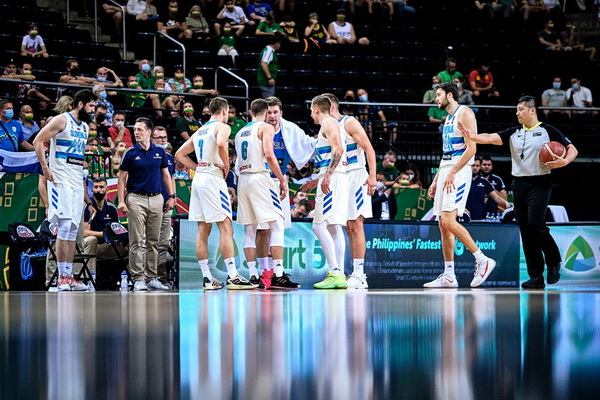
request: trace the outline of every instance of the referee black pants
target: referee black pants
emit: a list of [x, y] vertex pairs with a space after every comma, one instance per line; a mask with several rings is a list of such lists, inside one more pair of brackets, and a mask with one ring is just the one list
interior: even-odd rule
[[529, 277], [533, 278], [542, 276], [544, 271], [544, 264], [551, 266], [558, 266], [561, 261], [560, 252], [545, 222], [545, 218], [551, 194], [552, 182], [550, 174], [541, 176], [527, 177], [516, 177], [512, 184], [515, 212], [520, 231]]

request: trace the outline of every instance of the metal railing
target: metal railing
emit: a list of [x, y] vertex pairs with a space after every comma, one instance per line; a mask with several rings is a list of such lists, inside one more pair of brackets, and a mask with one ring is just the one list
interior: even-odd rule
[[123, 48], [123, 59], [127, 59], [127, 47], [126, 20], [126, 7], [121, 5], [115, 1], [113, 0], [107, 0], [111, 3], [112, 3], [118, 7], [122, 10], [122, 26]]
[[157, 66], [157, 36], [160, 35], [170, 40], [181, 47], [183, 56], [182, 65], [184, 77], [186, 74], [186, 59], [187, 59], [185, 46], [180, 42], [171, 37], [167, 34], [163, 32], [159, 31], [157, 31], [154, 35], [154, 54], [153, 65]]
[[245, 111], [249, 110], [249, 86], [246, 80], [245, 80], [236, 74], [225, 68], [221, 66], [220, 66], [215, 69], [215, 79], [214, 77], [215, 85], [215, 90], [218, 90], [218, 72], [221, 70], [225, 72], [234, 78], [240, 81], [244, 84], [246, 91], [246, 104]]

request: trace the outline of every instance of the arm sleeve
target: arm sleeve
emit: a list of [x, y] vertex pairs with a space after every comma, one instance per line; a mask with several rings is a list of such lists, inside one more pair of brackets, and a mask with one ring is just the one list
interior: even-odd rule
[[559, 142], [565, 146], [565, 147], [572, 143], [562, 132], [553, 126], [544, 124], [544, 127], [548, 133], [549, 137], [550, 140]]

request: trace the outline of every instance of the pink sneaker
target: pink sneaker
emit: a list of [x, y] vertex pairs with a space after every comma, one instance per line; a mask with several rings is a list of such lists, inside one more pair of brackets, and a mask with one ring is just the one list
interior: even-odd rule
[[273, 276], [274, 276], [274, 271], [272, 270], [263, 270], [263, 271], [261, 275], [261, 281], [266, 289], [270, 289]]

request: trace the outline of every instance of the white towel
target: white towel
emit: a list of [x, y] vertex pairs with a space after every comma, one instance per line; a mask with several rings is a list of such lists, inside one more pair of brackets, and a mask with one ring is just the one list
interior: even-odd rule
[[316, 147], [316, 139], [309, 136], [299, 127], [294, 123], [281, 118], [280, 123], [280, 128], [285, 145], [288, 152], [297, 169], [301, 169], [306, 165], [313, 155]]

